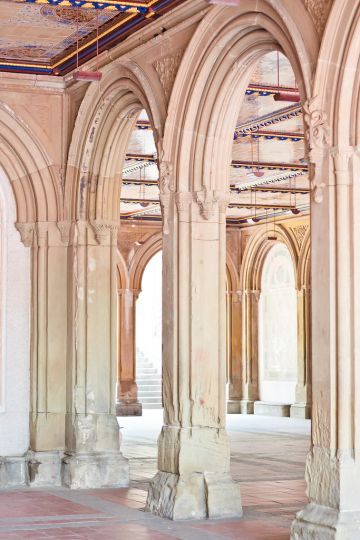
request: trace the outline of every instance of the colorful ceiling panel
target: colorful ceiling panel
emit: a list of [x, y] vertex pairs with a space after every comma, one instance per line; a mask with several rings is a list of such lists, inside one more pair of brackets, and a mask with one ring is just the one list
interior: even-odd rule
[[116, 0], [95, 1], [75, 0], [0, 0], [0, 71], [23, 72], [38, 74], [63, 75], [92, 58], [99, 52], [111, 48], [136, 31], [184, 1], [185, 0], [141, 0], [120, 2]]

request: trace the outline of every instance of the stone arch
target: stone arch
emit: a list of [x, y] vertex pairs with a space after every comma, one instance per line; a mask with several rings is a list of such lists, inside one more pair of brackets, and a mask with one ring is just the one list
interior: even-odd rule
[[156, 233], [148, 238], [145, 242], [137, 251], [130, 265], [129, 272], [130, 288], [139, 292], [141, 291], [141, 287], [142, 277], [145, 269], [149, 261], [156, 253], [162, 249], [162, 233]]
[[7, 104], [0, 102], [0, 164], [6, 174], [14, 193], [16, 204], [16, 218], [21, 233], [25, 234], [22, 224], [27, 223], [33, 223], [37, 221], [60, 221], [62, 217], [62, 195], [61, 184], [53, 163], [29, 128]]
[[275, 231], [276, 241], [268, 239], [268, 232], [264, 226], [255, 234], [250, 238], [245, 250], [241, 268], [240, 283], [243, 291], [250, 290], [261, 291], [261, 279], [264, 262], [268, 253], [275, 243], [280, 242], [286, 245], [293, 261], [294, 269], [294, 275], [296, 280], [299, 255], [296, 242], [290, 231], [281, 225], [275, 225]]
[[311, 247], [310, 242], [310, 230], [308, 230], [301, 245], [298, 262], [297, 273], [297, 278], [296, 280], [298, 289], [301, 289], [303, 287], [310, 287], [310, 279], [311, 275], [310, 258]]
[[119, 250], [117, 254], [118, 256], [118, 261], [117, 265], [118, 273], [118, 290], [121, 289], [125, 289], [129, 287], [129, 275], [125, 260], [124, 259], [123, 255], [122, 255]]
[[290, 3], [282, 2], [273, 3], [261, 0], [254, 7], [253, 2], [242, 2], [240, 6], [232, 9], [218, 6], [212, 8], [201, 22], [186, 51], [178, 72], [171, 97], [168, 117], [165, 128], [164, 147], [164, 158], [173, 163], [175, 175], [178, 180], [177, 191], [205, 191], [201, 197], [209, 201], [209, 191], [224, 191], [223, 172], [229, 166], [231, 159], [232, 133], [244, 93], [256, 61], [263, 55], [273, 50], [280, 50], [289, 58], [298, 82], [301, 94], [304, 101], [311, 93], [311, 81], [319, 46], [319, 40], [313, 23], [301, 0]]
[[69, 219], [88, 220], [92, 222], [113, 221], [117, 222], [119, 218], [120, 187], [122, 175], [122, 167], [130, 135], [134, 127], [138, 112], [145, 108], [153, 127], [155, 143], [159, 143], [162, 135], [163, 113], [157, 106], [151, 83], [144, 72], [133, 62], [128, 61], [125, 65], [115, 62], [104, 68], [100, 94], [96, 83], [90, 86], [80, 107], [69, 150], [65, 195], [70, 202], [67, 213]]

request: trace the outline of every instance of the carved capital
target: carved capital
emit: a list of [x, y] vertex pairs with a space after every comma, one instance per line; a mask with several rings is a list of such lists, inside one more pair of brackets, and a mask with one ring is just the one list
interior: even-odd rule
[[91, 222], [91, 223], [97, 242], [101, 245], [105, 245], [109, 243], [113, 244], [116, 240], [119, 227], [119, 223], [115, 221], [99, 220], [95, 220]]
[[195, 196], [196, 201], [199, 206], [201, 215], [207, 220], [216, 215], [217, 211], [225, 212], [227, 206], [229, 201], [229, 195], [223, 192], [219, 192], [215, 190], [209, 190], [205, 185], [202, 190], [197, 192]]
[[161, 161], [159, 165], [159, 186], [160, 192], [165, 194], [174, 191], [174, 187], [173, 168], [172, 163], [165, 161]]
[[[349, 171], [349, 163], [351, 159], [354, 154], [355, 150], [352, 146], [348, 146], [344, 147], [335, 147], [331, 149], [331, 157], [332, 155], [336, 175], [341, 175], [343, 181], [344, 179], [344, 174], [346, 175]], [[348, 177], [348, 184], [350, 177]]]
[[192, 193], [190, 192], [177, 192], [175, 195], [175, 200], [178, 211], [180, 213], [188, 212], [190, 210], [190, 206], [192, 201]]
[[310, 171], [310, 181], [313, 199], [317, 203], [321, 203], [323, 199], [323, 190], [325, 186], [322, 175], [322, 164], [325, 154], [329, 151], [330, 135], [330, 131], [326, 113], [321, 110], [318, 97], [316, 96], [307, 101], [304, 105], [304, 121], [307, 126], [306, 133], [310, 149], [309, 154], [309, 160], [311, 164]]
[[61, 221], [57, 222], [57, 227], [59, 230], [61, 238], [62, 243], [66, 245], [68, 245], [69, 244], [70, 236], [71, 222], [67, 221]]
[[25, 247], [32, 247], [34, 240], [35, 227], [35, 223], [31, 222], [32, 223], [25, 223], [17, 222], [19, 223], [15, 223], [16, 228], [20, 234], [21, 240]]

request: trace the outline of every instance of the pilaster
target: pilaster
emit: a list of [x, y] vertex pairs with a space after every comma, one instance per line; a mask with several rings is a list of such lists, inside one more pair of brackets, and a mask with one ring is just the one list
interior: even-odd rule
[[291, 405], [290, 414], [291, 417], [309, 419], [311, 416], [311, 329], [311, 311], [310, 307], [311, 295], [311, 291], [309, 286], [303, 286], [297, 293], [297, 336], [298, 358], [298, 364], [297, 368], [298, 378], [295, 394], [295, 403]]
[[118, 325], [119, 331], [118, 354], [118, 372], [117, 389], [116, 416], [142, 416], [142, 405], [138, 400], [138, 394], [136, 380], [136, 302], [139, 292], [131, 289], [122, 289], [118, 291]]

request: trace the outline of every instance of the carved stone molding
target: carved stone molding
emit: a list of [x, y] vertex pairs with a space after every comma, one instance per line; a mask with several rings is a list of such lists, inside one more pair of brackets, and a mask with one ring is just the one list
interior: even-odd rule
[[173, 167], [171, 162], [165, 161], [161, 161], [159, 165], [159, 188], [161, 193], [168, 193], [174, 190], [174, 186]]
[[314, 202], [321, 203], [323, 199], [323, 190], [325, 186], [322, 175], [322, 162], [326, 153], [329, 149], [330, 139], [330, 131], [326, 113], [321, 109], [317, 95], [304, 103], [304, 120], [307, 127], [306, 132], [308, 142], [310, 150], [309, 153], [309, 160], [312, 166], [310, 170], [310, 180], [313, 198]]
[[322, 36], [329, 14], [333, 1], [334, 0], [304, 0], [305, 5], [311, 16], [313, 20], [318, 33], [320, 37]]
[[294, 235], [299, 248], [300, 249], [303, 243], [305, 237], [309, 229], [309, 225], [299, 225], [295, 227], [292, 227], [291, 229]]
[[169, 55], [155, 61], [153, 65], [158, 75], [164, 91], [165, 96], [167, 101], [169, 101], [170, 96], [172, 89], [176, 76], [183, 54], [183, 50], [180, 50], [173, 55]]
[[19, 222], [15, 224], [16, 228], [20, 234], [21, 240], [25, 247], [32, 247], [34, 239], [35, 225], [35, 223], [21, 223]]

